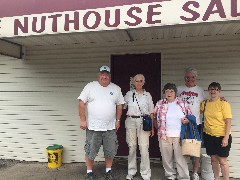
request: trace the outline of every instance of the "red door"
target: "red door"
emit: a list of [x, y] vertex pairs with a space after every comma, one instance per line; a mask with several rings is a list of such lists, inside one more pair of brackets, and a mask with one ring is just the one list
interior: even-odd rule
[[[149, 54], [137, 54], [115, 55], [111, 55], [111, 64], [112, 82], [113, 82], [121, 87], [124, 96], [130, 89], [130, 78], [137, 74], [144, 74], [146, 82], [144, 88], [152, 95], [154, 104], [155, 105], [158, 100], [161, 99], [161, 54], [155, 53], [151, 53]], [[126, 142], [126, 132], [125, 128], [126, 110], [124, 110], [122, 117], [121, 126], [118, 132], [118, 142], [119, 140], [118, 156], [128, 156], [128, 146]], [[157, 137], [157, 135], [153, 136], [155, 137], [150, 138], [150, 147], [149, 149], [151, 158], [161, 158], [160, 153]], [[139, 156], [139, 151], [138, 154]]]

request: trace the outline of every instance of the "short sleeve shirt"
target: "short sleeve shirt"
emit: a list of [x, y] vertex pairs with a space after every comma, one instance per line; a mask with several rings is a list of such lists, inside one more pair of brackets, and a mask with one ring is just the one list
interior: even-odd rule
[[206, 96], [203, 89], [202, 88], [198, 86], [190, 87], [190, 88], [185, 85], [183, 86], [179, 86], [177, 89], [177, 96], [182, 98], [189, 106], [193, 114], [196, 118], [196, 120], [197, 124], [201, 124], [200, 113], [200, 105], [202, 101], [206, 99]]
[[[221, 101], [219, 98], [218, 100], [214, 102], [210, 102], [208, 99], [207, 101], [204, 114], [205, 119], [204, 122], [204, 127], [203, 131], [208, 134], [212, 136], [225, 136], [225, 132], [226, 128], [225, 119], [231, 119], [232, 117], [231, 108], [229, 103], [225, 101]], [[204, 107], [204, 102], [202, 102], [201, 107], [201, 112], [203, 111]]]
[[[145, 114], [149, 114], [154, 113], [154, 105], [152, 99], [152, 97], [149, 92], [144, 91], [144, 93], [140, 94], [139, 94], [135, 91], [128, 91], [124, 98], [124, 99], [126, 103], [125, 105], [129, 107], [128, 108], [127, 115], [131, 116], [136, 115], [134, 116], [139, 116]], [[138, 105], [139, 104], [141, 111], [141, 113], [138, 106]], [[133, 97], [133, 93], [135, 94]], [[137, 98], [137, 102], [136, 100]], [[138, 100], [138, 104], [137, 103]]]
[[112, 83], [111, 83], [106, 87], [101, 86], [98, 81], [94, 81], [94, 82], [89, 83], [85, 86], [78, 99], [82, 100], [85, 103], [87, 107], [87, 117], [88, 129], [90, 130], [101, 131], [105, 131], [115, 129], [116, 115], [116, 105], [124, 104], [124, 100], [120, 87]]

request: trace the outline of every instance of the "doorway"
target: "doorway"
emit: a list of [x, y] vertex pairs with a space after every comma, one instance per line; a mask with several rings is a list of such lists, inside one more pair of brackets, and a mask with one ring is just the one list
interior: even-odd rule
[[[161, 99], [161, 53], [150, 53], [148, 54], [137, 54], [115, 55], [111, 55], [111, 64], [112, 82], [120, 86], [124, 96], [130, 89], [130, 78], [135, 76], [137, 74], [144, 74], [146, 82], [144, 86], [144, 90], [145, 89], [152, 95], [154, 106], [158, 100]], [[117, 156], [128, 156], [128, 146], [126, 142], [126, 132], [125, 128], [126, 110], [123, 110], [123, 114], [121, 119], [121, 126], [117, 133], [118, 135], [119, 146]], [[156, 136], [157, 131], [155, 131], [154, 137], [150, 138], [150, 149], [149, 147], [150, 158], [161, 158], [158, 142], [157, 135]], [[139, 151], [138, 154], [139, 157]]]

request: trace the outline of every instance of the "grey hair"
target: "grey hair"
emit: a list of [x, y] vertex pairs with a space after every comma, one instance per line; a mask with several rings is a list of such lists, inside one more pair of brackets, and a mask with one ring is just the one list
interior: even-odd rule
[[197, 78], [198, 74], [197, 69], [190, 67], [189, 67], [185, 69], [185, 74], [190, 73], [196, 74], [195, 75]]
[[144, 83], [145, 83], [145, 78], [143, 74], [136, 74], [133, 78], [134, 82], [135, 81], [137, 77], [141, 77], [142, 78]]

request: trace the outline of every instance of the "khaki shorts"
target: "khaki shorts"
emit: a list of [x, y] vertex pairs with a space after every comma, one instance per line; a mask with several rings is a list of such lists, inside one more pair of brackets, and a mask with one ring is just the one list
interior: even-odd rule
[[95, 131], [86, 129], [86, 140], [84, 148], [86, 155], [90, 160], [94, 160], [96, 157], [98, 153], [101, 146], [102, 144], [103, 146], [103, 150], [105, 159], [106, 158], [114, 158], [117, 153], [118, 146], [118, 142], [116, 132], [116, 130], [100, 131]]

